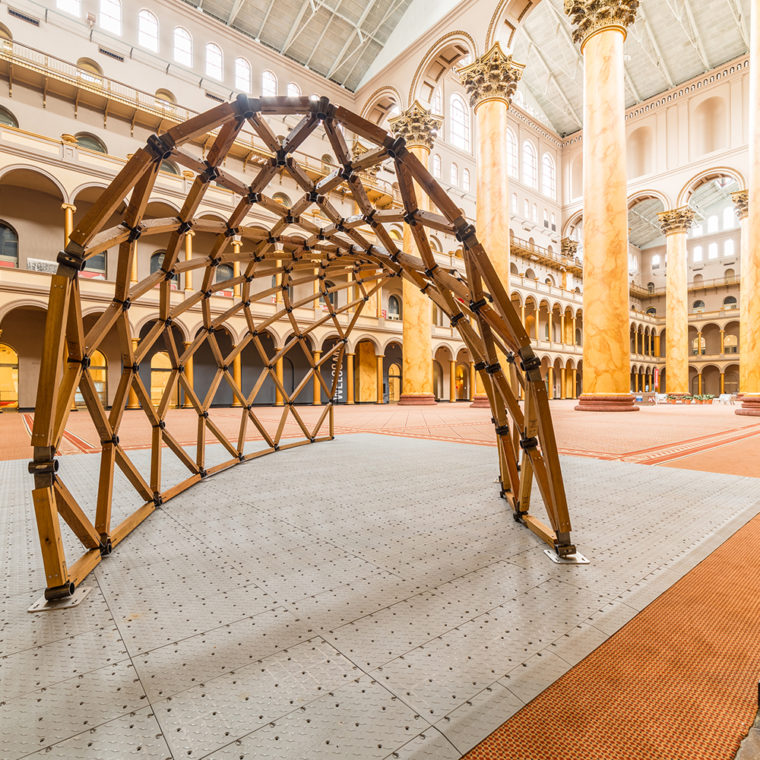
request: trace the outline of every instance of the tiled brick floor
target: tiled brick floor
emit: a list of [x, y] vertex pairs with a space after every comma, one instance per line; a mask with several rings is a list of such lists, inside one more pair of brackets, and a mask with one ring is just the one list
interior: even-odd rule
[[[551, 405], [559, 446], [563, 453], [691, 469], [754, 476], [757, 470], [752, 464], [760, 453], [760, 418], [735, 416], [735, 407], [663, 405], [643, 408], [633, 415], [575, 413], [573, 401], [554, 401]], [[489, 409], [471, 409], [468, 403], [442, 403], [434, 407], [413, 407], [362, 405], [337, 407], [335, 411], [336, 433], [370, 432], [487, 445], [493, 445], [494, 439]], [[31, 455], [28, 428], [32, 420], [31, 414], [3, 413], [0, 417], [0, 459], [20, 459]], [[61, 453], [93, 452], [97, 446], [97, 435], [87, 412], [71, 413]], [[141, 411], [126, 412], [120, 434], [122, 444], [129, 448], [144, 448], [149, 446], [150, 428]], [[192, 410], [170, 410], [167, 424], [181, 443], [192, 444], [195, 438], [197, 417]], [[225, 433], [234, 438], [238, 430], [240, 409], [213, 409], [211, 415]], [[275, 426], [283, 412], [282, 408], [260, 408], [257, 413], [267, 427]], [[323, 409], [306, 406], [297, 408], [307, 424], [315, 422]], [[284, 435], [300, 435], [300, 430], [292, 419], [287, 420]], [[251, 440], [257, 437], [255, 429], [249, 426]]]

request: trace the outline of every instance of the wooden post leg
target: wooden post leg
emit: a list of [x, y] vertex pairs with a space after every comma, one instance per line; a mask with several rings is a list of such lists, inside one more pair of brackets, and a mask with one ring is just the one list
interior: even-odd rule
[[70, 595], [74, 590], [69, 580], [60, 530], [60, 526], [54, 490], [52, 485], [46, 487], [33, 489], [32, 494], [44, 567], [47, 588], [45, 594], [46, 598], [51, 599]]

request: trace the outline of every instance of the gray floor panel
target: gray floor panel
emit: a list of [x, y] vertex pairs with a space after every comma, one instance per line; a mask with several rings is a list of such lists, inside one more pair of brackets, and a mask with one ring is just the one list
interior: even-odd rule
[[[0, 462], [0, 563], [7, 569], [8, 593], [0, 601], [0, 756], [3, 760], [40, 755], [53, 760], [107, 758], [381, 758], [455, 760], [588, 654], [758, 512], [757, 480], [582, 458], [563, 458], [575, 540], [592, 565], [559, 567], [548, 560], [538, 539], [514, 522], [496, 491], [496, 450], [480, 446], [363, 434], [265, 457], [211, 478], [162, 506], [103, 562], [86, 582], [93, 592], [78, 608], [32, 615], [25, 610], [40, 595], [43, 576], [25, 462]], [[66, 456], [62, 474], [75, 496], [90, 505], [99, 462], [97, 455]], [[113, 513], [119, 520], [139, 503], [119, 475]], [[166, 453], [164, 482], [186, 476], [182, 464]], [[76, 538], [64, 530], [64, 542], [72, 561], [78, 549]], [[142, 469], [148, 464], [148, 451], [130, 451], [130, 458]], [[210, 463], [225, 456], [219, 445], [211, 449]]]

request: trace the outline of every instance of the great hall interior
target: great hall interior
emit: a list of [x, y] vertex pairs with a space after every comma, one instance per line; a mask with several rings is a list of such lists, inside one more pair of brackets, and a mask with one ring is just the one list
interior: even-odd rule
[[760, 759], [760, 488], [760, 0], [153, 0], [0, 0], [0, 556], [8, 584], [0, 602], [0, 758], [510, 758], [515, 760]]

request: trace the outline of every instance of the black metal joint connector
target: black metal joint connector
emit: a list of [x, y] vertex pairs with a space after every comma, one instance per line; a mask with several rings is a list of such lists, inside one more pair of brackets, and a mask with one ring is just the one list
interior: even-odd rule
[[474, 364], [474, 369], [477, 371], [481, 371], [485, 370], [487, 365], [484, 361], [480, 361]]
[[535, 437], [522, 437], [520, 440], [520, 447], [525, 450], [537, 448], [538, 446], [538, 439]]
[[455, 327], [458, 323], [458, 322], [464, 318], [464, 314], [460, 312], [460, 313], [456, 314], [450, 318], [450, 323], [452, 327]]
[[493, 364], [486, 366], [485, 370], [487, 374], [492, 375], [500, 371], [501, 371], [501, 366], [498, 362]]
[[482, 298], [476, 302], [471, 301], [469, 305], [470, 309], [475, 313], [478, 313], [483, 306], [487, 305], [487, 300], [484, 298]]
[[497, 427], [495, 429], [496, 434], [500, 436], [508, 436], [510, 432], [509, 426], [505, 424]]

